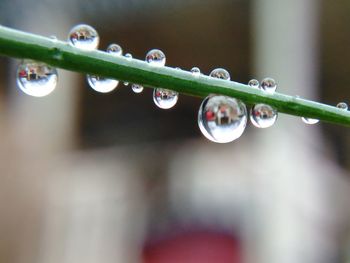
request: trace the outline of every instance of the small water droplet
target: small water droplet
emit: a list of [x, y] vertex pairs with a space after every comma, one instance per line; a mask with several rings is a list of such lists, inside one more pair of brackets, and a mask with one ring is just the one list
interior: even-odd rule
[[47, 95], [51, 93], [55, 88], [57, 84], [58, 78], [57, 70], [50, 66], [41, 62], [31, 61], [23, 61], [18, 67], [16, 75], [17, 86], [25, 93], [32, 96], [38, 97], [42, 97]]
[[275, 92], [277, 88], [277, 84], [274, 79], [270, 78], [266, 78], [262, 80], [261, 85], [262, 90], [263, 90], [267, 92], [271, 93]]
[[210, 74], [210, 77], [217, 78], [225, 80], [230, 80], [230, 75], [228, 71], [222, 68], [216, 68], [218, 69], [214, 69]]
[[120, 45], [116, 44], [113, 43], [108, 46], [106, 52], [114, 56], [121, 56], [123, 52], [123, 51]]
[[255, 79], [251, 79], [248, 83], [248, 84], [250, 87], [259, 89], [260, 85], [259, 81]]
[[158, 66], [160, 67], [165, 65], [166, 61], [166, 57], [164, 53], [161, 50], [157, 49], [152, 49], [146, 54], [146, 58], [145, 59], [150, 65], [154, 66]]
[[141, 93], [143, 91], [144, 87], [142, 85], [136, 84], [132, 84], [132, 86], [131, 87], [134, 93]]
[[53, 41], [55, 42], [59, 39], [54, 35], [50, 35], [49, 38]]
[[278, 114], [276, 110], [272, 107], [268, 105], [264, 104], [257, 104], [252, 107], [252, 108], [250, 112], [250, 119], [253, 125], [259, 128], [267, 128], [272, 126], [275, 122], [277, 118]]
[[88, 50], [93, 50], [97, 48], [99, 43], [99, 36], [96, 30], [92, 27], [88, 25], [82, 24], [78, 25], [77, 25], [71, 29], [70, 34], [69, 32], [68, 40], [71, 45], [81, 49]]
[[232, 141], [240, 137], [243, 133], [245, 129], [247, 121], [247, 110], [245, 104], [241, 101], [237, 99], [225, 96], [219, 95], [212, 96], [205, 98], [200, 107], [198, 115], [198, 124], [201, 131], [206, 138], [214, 142], [221, 143], [227, 143]]
[[156, 88], [153, 92], [153, 99], [156, 105], [160, 108], [165, 109], [169, 109], [171, 108], [177, 103], [178, 99], [178, 92], [166, 89], [160, 88]]
[[194, 67], [190, 70], [193, 75], [197, 77], [200, 76], [201, 72], [199, 68], [198, 67]]
[[96, 91], [102, 93], [107, 93], [113, 91], [117, 86], [119, 82], [118, 80], [111, 79], [97, 76], [93, 75], [87, 75], [87, 81], [90, 87]]
[[339, 102], [336, 107], [340, 109], [345, 110], [345, 111], [348, 110], [348, 105], [344, 102]]
[[125, 54], [125, 58], [127, 58], [129, 60], [133, 59], [132, 58], [132, 54], [128, 53]]
[[304, 123], [307, 124], [311, 125], [315, 124], [319, 122], [319, 120], [317, 119], [303, 117], [301, 118]]

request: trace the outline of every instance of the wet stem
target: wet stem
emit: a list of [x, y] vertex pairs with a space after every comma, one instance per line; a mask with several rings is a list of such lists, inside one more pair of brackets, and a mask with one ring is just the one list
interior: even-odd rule
[[276, 92], [272, 93], [268, 93], [241, 83], [217, 79], [202, 75], [196, 76], [187, 71], [179, 70], [169, 67], [155, 67], [141, 60], [126, 58], [122, 56], [112, 56], [108, 53], [96, 50], [92, 51], [81, 50], [71, 46], [66, 42], [61, 41], [0, 26], [0, 55], [22, 59], [31, 59], [44, 62], [55, 67], [86, 74], [90, 74], [117, 79], [126, 82], [141, 84], [146, 87], [160, 87], [170, 89], [189, 96], [205, 97], [211, 94], [220, 94], [240, 99], [250, 106], [259, 103], [264, 103], [272, 106], [282, 113], [310, 118], [319, 119], [323, 121], [346, 126], [350, 126], [350, 111], [343, 110], [336, 107], [323, 104], [314, 101], [306, 100], [296, 96], [290, 96]]

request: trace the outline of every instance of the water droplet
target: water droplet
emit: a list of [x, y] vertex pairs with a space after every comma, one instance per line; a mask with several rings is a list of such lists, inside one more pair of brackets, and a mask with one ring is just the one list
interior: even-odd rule
[[344, 102], [339, 102], [336, 107], [340, 109], [345, 110], [345, 111], [348, 110], [348, 105]]
[[301, 118], [303, 122], [310, 125], [318, 123], [320, 121], [317, 119], [315, 119], [303, 117]]
[[102, 93], [107, 93], [113, 91], [117, 86], [119, 82], [118, 80], [111, 79], [103, 77], [101, 77], [93, 75], [87, 75], [87, 81], [90, 87], [96, 91]]
[[250, 112], [250, 119], [253, 125], [259, 128], [267, 128], [272, 126], [275, 122], [277, 118], [278, 114], [276, 110], [272, 107], [268, 105], [264, 104], [257, 104], [252, 107], [252, 108]]
[[151, 49], [146, 55], [146, 59], [145, 57], [146, 62], [150, 63], [150, 65], [155, 66], [160, 66], [160, 67], [165, 65], [166, 61], [166, 59], [165, 55], [161, 50], [157, 49]]
[[59, 39], [54, 35], [50, 35], [49, 38], [53, 41], [55, 42]]
[[125, 58], [127, 58], [129, 60], [133, 59], [132, 58], [132, 54], [128, 53], [125, 54]]
[[230, 80], [230, 75], [228, 71], [222, 68], [216, 68], [218, 69], [214, 69], [210, 74], [210, 78], [211, 77], [217, 78], [225, 80]]
[[17, 86], [25, 93], [32, 96], [38, 97], [42, 97], [47, 95], [51, 93], [55, 88], [57, 84], [58, 78], [57, 70], [50, 66], [41, 62], [31, 61], [24, 61], [18, 66], [17, 75], [16, 73]]
[[201, 72], [199, 68], [198, 67], [194, 67], [190, 70], [193, 75], [197, 77], [200, 76]]
[[277, 88], [277, 84], [274, 79], [270, 78], [266, 78], [262, 80], [261, 84], [261, 88], [267, 92], [271, 93], [275, 92]]
[[113, 44], [115, 43], [111, 44], [108, 46], [106, 51], [108, 51], [106, 52], [114, 56], [121, 56], [123, 51], [121, 47], [117, 44]]
[[82, 24], [81, 24], [72, 28], [69, 34], [68, 39], [68, 40], [71, 45], [81, 49], [88, 50], [93, 50], [97, 48], [99, 43], [99, 37], [97, 31], [92, 27], [88, 25]]
[[221, 143], [227, 143], [232, 141], [240, 137], [243, 133], [245, 129], [247, 121], [247, 111], [246, 107], [244, 103], [237, 99], [225, 96], [219, 95], [212, 96], [205, 98], [200, 107], [198, 115], [198, 124], [201, 131], [206, 138], [214, 142]]
[[160, 88], [156, 88], [153, 92], [153, 99], [156, 105], [160, 108], [165, 109], [169, 109], [171, 108], [177, 103], [178, 99], [178, 92], [166, 89]]
[[260, 85], [258, 80], [255, 79], [251, 79], [248, 83], [248, 84], [250, 87], [259, 89]]
[[136, 84], [132, 84], [132, 86], [131, 87], [134, 93], [141, 93], [143, 91], [144, 87], [142, 85]]
[[177, 70], [183, 70], [179, 67], [174, 68]]

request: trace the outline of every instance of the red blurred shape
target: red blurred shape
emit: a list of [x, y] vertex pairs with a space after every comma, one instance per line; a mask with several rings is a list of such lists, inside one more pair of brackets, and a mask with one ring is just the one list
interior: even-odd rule
[[241, 248], [239, 242], [231, 236], [222, 233], [202, 232], [193, 232], [191, 233], [185, 233], [163, 240], [145, 248], [143, 252], [143, 262], [146, 263], [242, 263]]

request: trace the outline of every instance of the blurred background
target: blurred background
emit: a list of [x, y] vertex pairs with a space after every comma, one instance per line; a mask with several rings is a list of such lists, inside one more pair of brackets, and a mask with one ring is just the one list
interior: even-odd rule
[[[59, 70], [59, 85], [52, 94], [44, 98], [28, 97], [15, 86], [15, 72], [19, 61], [0, 57], [0, 263], [146, 262], [182, 262], [323, 263], [350, 263], [350, 137], [349, 128], [326, 124], [306, 125], [298, 118], [281, 114], [274, 126], [268, 129], [258, 129], [249, 124], [241, 138], [226, 145], [211, 143], [202, 136], [197, 125], [197, 114], [202, 99], [181, 96], [172, 110], [162, 110], [153, 105], [151, 88], [140, 94], [135, 94], [121, 83], [113, 93], [99, 95], [90, 88], [81, 74]], [[87, 23], [96, 28], [101, 38], [100, 49], [105, 49], [112, 41], [119, 44], [136, 58], [143, 59], [148, 49], [159, 48], [167, 55], [167, 65], [188, 70], [197, 65], [205, 75], [218, 66], [229, 70], [232, 80], [246, 83], [252, 78], [274, 77], [279, 84], [278, 91], [334, 105], [341, 101], [350, 102], [349, 76], [350, 44], [350, 2], [346, 0], [327, 1], [323, 0], [174, 0], [90, 0], [0, 0], [0, 24], [29, 32], [66, 39], [70, 28], [79, 23]]]

